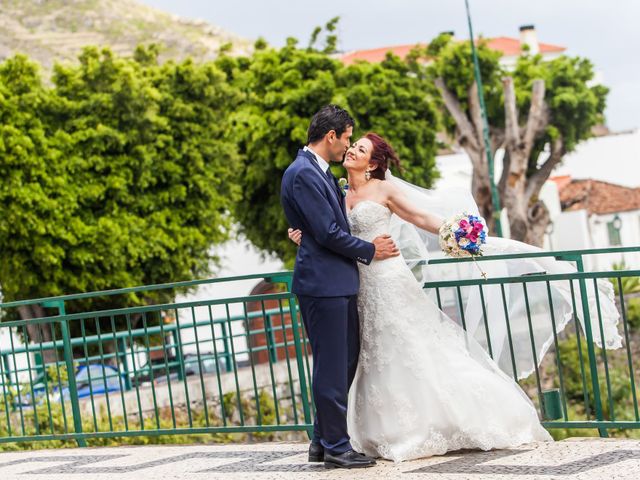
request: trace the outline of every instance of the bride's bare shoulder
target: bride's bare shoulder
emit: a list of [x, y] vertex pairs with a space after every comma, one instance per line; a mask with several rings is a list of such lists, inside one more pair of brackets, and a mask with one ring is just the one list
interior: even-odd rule
[[395, 190], [395, 186], [384, 180], [376, 179], [371, 179], [370, 183], [371, 185], [370, 191], [372, 195], [376, 198], [379, 203], [386, 203], [393, 195]]
[[391, 182], [383, 180], [381, 180], [378, 187], [380, 191], [380, 192], [384, 193], [387, 197], [391, 197], [397, 195], [399, 191], [398, 187]]

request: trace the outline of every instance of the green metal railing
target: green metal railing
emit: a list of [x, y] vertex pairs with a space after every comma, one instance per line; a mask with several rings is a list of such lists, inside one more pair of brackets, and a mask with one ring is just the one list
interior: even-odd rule
[[[221, 332], [216, 337], [221, 343], [220, 348], [216, 348], [215, 355], [201, 355], [202, 361], [211, 360], [221, 363], [218, 367], [221, 372], [232, 372], [232, 354], [230, 348], [230, 342], [243, 335], [228, 333], [228, 323], [242, 322], [249, 320], [264, 318], [266, 334], [270, 340], [268, 348], [272, 361], [276, 361], [277, 348], [275, 334], [282, 327], [274, 326], [282, 313], [286, 315], [290, 313], [288, 306], [283, 312], [278, 309], [250, 312], [245, 315], [233, 315], [229, 318], [215, 318], [211, 320], [201, 320], [194, 323], [177, 325], [173, 323], [162, 326], [153, 326], [125, 331], [119, 331], [105, 338], [105, 334], [87, 335], [70, 339], [70, 347], [74, 348], [94, 345], [101, 348], [105, 342], [111, 341], [115, 349], [115, 353], [103, 353], [85, 356], [84, 360], [89, 364], [108, 360], [120, 362], [121, 372], [124, 376], [126, 392], [131, 390], [133, 384], [138, 378], [127, 359], [130, 349], [134, 350], [134, 355], [175, 350], [175, 359], [166, 363], [170, 370], [177, 369], [183, 364], [198, 363], [193, 360], [185, 359], [183, 349], [192, 346], [199, 348], [198, 341], [178, 342], [177, 336], [181, 331], [203, 327], [211, 327]], [[33, 347], [23, 345], [10, 349], [0, 349], [0, 360], [5, 367], [15, 355], [35, 353], [36, 381], [44, 375], [46, 367], [54, 364], [43, 364], [39, 352], [33, 352]], [[152, 345], [146, 350], [130, 341], [140, 339], [143, 343], [146, 336], [152, 337], [164, 334], [166, 338], [161, 345]], [[7, 374], [4, 380], [8, 384], [19, 383], [18, 376], [29, 371], [28, 368], [7, 369]], [[63, 350], [64, 340], [40, 342], [38, 350], [48, 351], [52, 349]], [[151, 365], [146, 369], [161, 370], [164, 365]], [[1, 385], [4, 379], [0, 379]]]
[[[231, 298], [179, 302], [67, 314], [64, 304], [74, 300], [232, 281], [262, 279], [275, 283], [291, 284], [291, 273], [282, 273], [174, 283], [0, 304], [4, 310], [28, 304], [58, 307], [59, 316], [1, 322], [0, 329], [11, 344], [0, 351], [0, 442], [74, 439], [83, 447], [89, 438], [174, 434], [296, 431], [311, 432], [313, 408], [309, 389], [310, 368], [309, 349], [293, 296], [286, 287], [283, 292]], [[28, 328], [32, 337], [50, 340], [19, 343], [18, 338], [28, 338]], [[76, 371], [85, 373], [83, 380], [76, 380]], [[79, 331], [81, 335], [71, 338], [70, 331]], [[39, 363], [32, 361], [35, 356], [44, 360]], [[168, 313], [174, 321], [165, 323]]]
[[[0, 352], [0, 443], [60, 439], [84, 444], [92, 438], [178, 434], [297, 431], [311, 433], [313, 416], [309, 348], [294, 297], [290, 292], [291, 272], [277, 273], [164, 284], [3, 303], [0, 308], [6, 311], [30, 304], [57, 309], [58, 316], [0, 322], [0, 334], [7, 340]], [[445, 298], [454, 298], [453, 318], [465, 327], [462, 289], [498, 288], [509, 286], [524, 290], [541, 285], [548, 289], [561, 282], [570, 286], [574, 301], [574, 328], [557, 335], [550, 295], [549, 322], [554, 326], [554, 345], [541, 365], [534, 357], [535, 375], [519, 382], [536, 403], [548, 428], [597, 428], [602, 436], [610, 429], [640, 427], [635, 376], [637, 368], [632, 346], [633, 326], [629, 323], [630, 299], [622, 285], [640, 276], [640, 271], [583, 272], [585, 255], [640, 252], [640, 247], [580, 251], [547, 252], [479, 258], [480, 262], [502, 259], [548, 257], [575, 262], [579, 272], [569, 274], [462, 280], [425, 283], [425, 290], [434, 292], [440, 307], [449, 313]], [[174, 302], [86, 312], [66, 313], [74, 301], [135, 294], [140, 298], [144, 293], [241, 280], [263, 280], [284, 285], [281, 292], [249, 296]], [[584, 333], [577, 327], [579, 315], [598, 318], [603, 337], [600, 304], [594, 310], [585, 301], [587, 289], [598, 280], [611, 280], [618, 291], [617, 300], [624, 332], [624, 348], [616, 351], [600, 350], [594, 343], [589, 321]], [[491, 355], [490, 327], [485, 310], [483, 317], [488, 351]], [[428, 262], [434, 265], [464, 262], [468, 259], [439, 259]], [[576, 350], [572, 365], [564, 351]], [[532, 333], [530, 353], [535, 356], [536, 347]]]

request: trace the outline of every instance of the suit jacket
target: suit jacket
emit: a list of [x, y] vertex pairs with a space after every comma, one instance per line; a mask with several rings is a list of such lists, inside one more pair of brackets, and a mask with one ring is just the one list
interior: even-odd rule
[[298, 250], [294, 270], [292, 292], [296, 294], [320, 297], [348, 296], [357, 294], [359, 287], [359, 277], [356, 261], [369, 265], [376, 251], [374, 245], [351, 235], [347, 219], [343, 195], [338, 186], [322, 170], [310, 151], [299, 150], [295, 160], [284, 173], [281, 186], [281, 202], [287, 219], [291, 227], [302, 231], [302, 242]]

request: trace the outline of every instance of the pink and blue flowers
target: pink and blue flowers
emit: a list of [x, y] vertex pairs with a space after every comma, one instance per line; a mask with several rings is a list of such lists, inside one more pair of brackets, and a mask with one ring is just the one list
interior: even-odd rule
[[474, 215], [470, 215], [466, 214], [459, 214], [444, 222], [440, 229], [440, 245], [445, 254], [453, 257], [474, 256], [478, 256], [482, 255], [482, 244], [486, 243], [487, 228], [483, 218]]

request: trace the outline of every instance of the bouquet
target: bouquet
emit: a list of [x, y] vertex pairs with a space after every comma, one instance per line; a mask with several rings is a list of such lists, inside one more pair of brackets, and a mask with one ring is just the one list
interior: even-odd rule
[[[484, 220], [480, 217], [464, 213], [453, 216], [442, 224], [439, 231], [439, 236], [440, 246], [445, 254], [455, 258], [471, 256], [475, 260], [475, 256], [482, 256], [482, 244], [486, 244], [486, 236], [487, 228]], [[481, 270], [482, 277], [486, 279], [486, 273]]]

